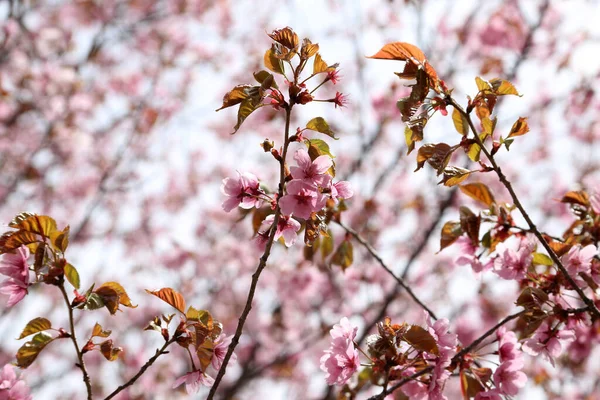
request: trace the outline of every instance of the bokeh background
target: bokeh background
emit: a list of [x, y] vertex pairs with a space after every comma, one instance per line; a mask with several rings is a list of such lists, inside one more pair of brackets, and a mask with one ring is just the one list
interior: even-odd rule
[[[71, 225], [69, 261], [79, 269], [84, 287], [118, 279], [139, 307], [111, 316], [102, 311], [78, 313], [79, 334], [84, 337], [98, 320], [126, 350], [121, 360], [110, 364], [95, 354], [86, 355], [97, 395], [108, 393], [146, 362], [162, 339], [155, 333], [141, 331], [151, 318], [170, 309], [142, 290], [170, 286], [183, 293], [189, 304], [209, 310], [233, 334], [260, 252], [253, 240], [252, 222], [240, 212], [221, 211], [220, 181], [240, 170], [255, 173], [267, 187], [276, 188], [278, 165], [259, 145], [266, 138], [282, 144], [284, 115], [263, 108], [249, 117], [236, 135], [230, 135], [236, 118], [233, 108], [216, 113], [223, 95], [236, 84], [251, 83], [271, 42], [265, 33], [287, 26], [320, 45], [320, 53], [329, 64], [340, 62], [342, 81], [324, 88], [323, 99], [337, 91], [349, 95], [350, 105], [339, 110], [326, 103], [311, 103], [296, 113], [291, 127], [302, 126], [311, 118], [323, 115], [341, 139], [330, 143], [340, 178], [349, 179], [356, 191], [343, 220], [368, 239], [397, 274], [403, 274], [428, 305], [447, 318], [463, 343], [484, 331], [514, 308], [517, 286], [454, 264], [457, 249], [439, 251], [439, 231], [445, 221], [458, 218], [458, 205], [478, 206], [457, 191], [435, 185], [439, 179], [429, 167], [415, 173], [415, 154], [406, 155], [404, 128], [394, 103], [409, 91], [393, 73], [402, 69], [402, 63], [366, 59], [387, 42], [406, 41], [420, 47], [460, 102], [476, 92], [474, 77], [511, 79], [523, 96], [503, 99], [497, 108], [498, 132], [506, 134], [518, 117], [529, 117], [530, 132], [497, 158], [539, 226], [559, 236], [571, 220], [566, 206], [558, 201], [566, 190], [598, 188], [600, 33], [598, 1], [481, 0], [331, 1], [90, 0], [64, 1], [5, 0], [0, 5], [0, 221], [6, 224], [22, 210], [54, 216], [60, 226]], [[422, 321], [421, 312], [364, 250], [355, 245], [354, 264], [345, 272], [317, 254], [308, 261], [300, 241], [290, 249], [278, 244], [261, 279], [254, 308], [221, 392], [224, 398], [335, 399], [337, 388], [327, 388], [318, 360], [328, 344], [328, 329], [344, 315], [360, 327], [360, 338], [385, 314], [397, 321]], [[597, 365], [586, 362], [564, 373], [560, 366], [573, 366], [577, 360], [563, 359], [556, 369], [544, 361], [528, 359], [529, 385], [520, 398], [599, 398]], [[68, 343], [53, 343], [23, 375], [37, 398], [80, 399], [84, 389]], [[66, 311], [57, 290], [38, 284], [24, 301], [9, 310], [0, 305], [0, 365], [13, 360], [21, 327], [34, 316], [48, 316], [56, 326], [66, 325]], [[156, 364], [123, 398], [140, 399], [187, 398], [183, 390], [171, 390], [173, 380], [187, 371], [185, 353], [177, 349]], [[427, 126], [425, 142], [460, 142], [450, 118], [437, 114]], [[474, 179], [487, 183], [501, 200], [509, 198], [493, 177], [481, 174]], [[332, 229], [337, 244], [344, 237], [341, 230]]]

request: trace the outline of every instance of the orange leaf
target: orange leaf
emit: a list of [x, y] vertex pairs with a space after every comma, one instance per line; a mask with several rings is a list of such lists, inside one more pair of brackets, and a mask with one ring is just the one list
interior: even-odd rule
[[393, 42], [385, 45], [374, 55], [367, 58], [407, 61], [410, 61], [416, 64], [421, 64], [425, 62], [426, 58], [423, 52], [417, 47], [411, 44], [404, 42]]
[[494, 197], [489, 188], [484, 184], [479, 182], [475, 182], [459, 186], [460, 190], [465, 194], [475, 200], [479, 201], [488, 207], [492, 205], [495, 201]]
[[183, 314], [185, 314], [185, 310], [186, 306], [185, 300], [181, 294], [173, 289], [169, 288], [163, 288], [156, 291], [151, 291], [146, 289], [146, 292], [155, 296], [159, 298], [167, 303], [172, 306]]

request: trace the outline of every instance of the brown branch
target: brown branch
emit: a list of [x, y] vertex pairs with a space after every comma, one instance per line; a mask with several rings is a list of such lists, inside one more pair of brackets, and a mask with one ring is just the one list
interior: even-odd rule
[[251, 284], [245, 306], [240, 318], [233, 338], [229, 346], [221, 367], [219, 370], [214, 383], [208, 395], [207, 400], [212, 400], [225, 373], [229, 361], [241, 337], [246, 320], [252, 308], [252, 304], [259, 278], [265, 266], [271, 251], [280, 216], [280, 210], [279, 201], [283, 196], [286, 174], [285, 167], [285, 163], [287, 152], [289, 145], [289, 130], [291, 119], [291, 113], [293, 106], [292, 102], [286, 109], [285, 135], [283, 149], [280, 164], [280, 179], [277, 202], [274, 219], [264, 252], [260, 259], [258, 266], [252, 277]]
[[342, 223], [341, 221], [335, 221], [339, 225], [356, 239], [359, 243], [365, 247], [370, 254], [375, 258], [380, 265], [409, 295], [417, 304], [421, 307], [435, 320], [437, 320], [437, 318], [433, 311], [430, 310], [415, 294], [409, 286], [405, 283], [403, 279], [395, 274], [385, 263], [381, 257], [371, 245], [358, 233], [356, 231]]
[[92, 388], [89, 375], [88, 375], [83, 358], [83, 354], [81, 351], [77, 341], [74, 324], [73, 311], [68, 296], [64, 287], [64, 284], [60, 284], [58, 289], [60, 289], [68, 309], [71, 334], [70, 338], [75, 348], [79, 363], [75, 365], [82, 371], [83, 379], [86, 386], [87, 392], [87, 399], [90, 400], [92, 399]]
[[150, 366], [162, 355], [168, 353], [166, 350], [168, 346], [169, 346], [176, 341], [175, 336], [169, 340], [165, 342], [161, 349], [157, 350], [154, 356], [149, 359], [140, 369], [136, 375], [135, 375], [122, 385], [121, 385], [105, 398], [104, 400], [108, 400], [111, 399], [124, 390], [135, 383], [136, 380], [143, 375]]
[[474, 136], [474, 139], [488, 159], [491, 164], [493, 169], [500, 181], [508, 191], [512, 199], [514, 204], [519, 210], [525, 220], [531, 231], [536, 237], [548, 253], [554, 263], [566, 279], [582, 300], [588, 307], [595, 320], [600, 318], [600, 312], [591, 299], [585, 295], [582, 289], [578, 286], [554, 251], [538, 229], [521, 203], [512, 186], [496, 162], [494, 157], [484, 145], [477, 132], [469, 113], [464, 110], [451, 96], [447, 96], [446, 100], [448, 104], [453, 106], [457, 110], [465, 117]]

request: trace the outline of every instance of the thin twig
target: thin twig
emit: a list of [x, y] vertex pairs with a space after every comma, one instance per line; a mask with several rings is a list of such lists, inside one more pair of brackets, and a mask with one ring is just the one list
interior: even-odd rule
[[280, 162], [280, 180], [278, 192], [278, 196], [274, 219], [264, 252], [260, 259], [258, 267], [252, 276], [252, 280], [247, 299], [244, 309], [241, 315], [233, 338], [229, 346], [225, 357], [209, 393], [207, 400], [212, 400], [222, 379], [225, 374], [227, 365], [241, 337], [246, 320], [252, 308], [252, 303], [260, 275], [265, 267], [272, 247], [280, 216], [280, 210], [279, 201], [283, 196], [286, 174], [285, 167], [285, 163], [289, 142], [289, 130], [291, 119], [291, 111], [294, 103], [291, 103], [286, 110], [285, 136], [282, 154]]
[[176, 337], [172, 337], [171, 339], [165, 342], [161, 349], [157, 350], [154, 356], [149, 359], [140, 369], [136, 375], [135, 375], [125, 383], [121, 385], [105, 398], [104, 400], [108, 400], [111, 399], [124, 390], [135, 383], [135, 382], [140, 376], [144, 374], [147, 369], [163, 354], [167, 354], [166, 350], [168, 346], [169, 346], [176, 341]]
[[437, 320], [437, 318], [433, 311], [432, 311], [417, 297], [409, 286], [405, 283], [403, 279], [395, 274], [385, 263], [381, 257], [371, 245], [357, 232], [351, 228], [347, 226], [340, 221], [335, 221], [345, 230], [349, 233], [362, 245], [366, 248], [368, 252], [372, 255], [386, 272], [403, 288], [416, 303], [420, 306], [435, 320]]
[[68, 296], [64, 287], [64, 284], [60, 284], [58, 289], [60, 289], [68, 309], [71, 334], [71, 341], [72, 341], [77, 354], [78, 362], [77, 366], [82, 372], [84, 382], [86, 386], [87, 394], [87, 399], [90, 400], [92, 399], [92, 388], [89, 375], [88, 375], [83, 358], [83, 354], [81, 351], [77, 341], [74, 324], [73, 310], [70, 303]]

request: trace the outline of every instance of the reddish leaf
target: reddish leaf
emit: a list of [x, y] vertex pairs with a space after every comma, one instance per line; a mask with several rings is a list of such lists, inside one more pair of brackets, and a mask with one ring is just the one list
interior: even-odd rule
[[115, 347], [114, 348], [112, 338], [100, 343], [100, 351], [105, 358], [109, 361], [115, 361], [123, 350], [121, 347]]
[[448, 167], [444, 169], [444, 174], [443, 179], [438, 183], [442, 183], [446, 186], [450, 187], [458, 184], [462, 182], [467, 179], [471, 172], [469, 170], [459, 167]]
[[344, 270], [351, 266], [353, 262], [353, 248], [352, 243], [348, 240], [344, 240], [339, 246], [336, 251], [333, 255], [331, 259], [331, 263], [342, 267], [342, 270]]
[[300, 52], [300, 57], [304, 60], [308, 59], [317, 53], [319, 49], [319, 45], [315, 43], [314, 45], [308, 38], [304, 38], [303, 41]]
[[447, 165], [453, 152], [457, 147], [452, 147], [445, 143], [440, 143], [438, 144], [425, 144], [419, 148], [417, 156], [417, 167], [415, 172], [422, 168], [426, 161], [436, 170], [439, 175]]
[[404, 335], [402, 339], [411, 345], [417, 350], [426, 352], [437, 355], [439, 351], [438, 347], [434, 338], [428, 331], [421, 327], [416, 325], [412, 325]]
[[106, 338], [110, 336], [111, 332], [110, 330], [103, 330], [102, 326], [98, 323], [95, 323], [95, 325], [92, 332], [91, 337], [99, 337]]
[[590, 202], [589, 195], [584, 191], [570, 191], [565, 194], [561, 200], [561, 202], [571, 204], [576, 204], [581, 205], [585, 207], [590, 207]]
[[462, 230], [461, 223], [456, 221], [449, 221], [444, 224], [441, 232], [440, 247], [440, 251], [447, 247], [453, 243], [461, 236], [463, 232]]
[[458, 186], [460, 190], [465, 194], [473, 199], [478, 201], [482, 203], [488, 207], [495, 203], [495, 199], [489, 188], [485, 184], [478, 182]]
[[270, 34], [267, 35], [273, 40], [279, 43], [284, 46], [290, 50], [294, 50], [298, 47], [299, 43], [299, 39], [296, 33], [289, 27], [282, 28], [284, 29], [275, 30]]
[[163, 288], [156, 291], [151, 291], [146, 289], [146, 292], [155, 296], [159, 298], [167, 303], [172, 306], [183, 314], [185, 314], [185, 310], [186, 306], [185, 300], [182, 295], [178, 292], [170, 288]]

